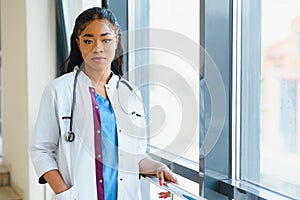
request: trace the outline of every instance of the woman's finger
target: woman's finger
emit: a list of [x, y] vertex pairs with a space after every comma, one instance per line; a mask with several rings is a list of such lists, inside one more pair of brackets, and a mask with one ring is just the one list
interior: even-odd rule
[[178, 180], [177, 179], [170, 170], [164, 170], [163, 173], [164, 171], [164, 176], [165, 180], [173, 183], [178, 184]]
[[165, 198], [163, 199], [170, 197], [171, 195], [171, 193], [169, 192], [160, 192], [159, 194], [158, 192], [159, 198]]
[[164, 175], [163, 171], [159, 170], [157, 172], [157, 178], [159, 179], [159, 183], [161, 187], [164, 183]]

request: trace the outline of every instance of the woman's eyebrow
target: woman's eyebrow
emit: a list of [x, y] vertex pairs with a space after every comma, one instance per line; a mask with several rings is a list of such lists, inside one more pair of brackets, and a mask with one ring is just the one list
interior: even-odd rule
[[[92, 34], [85, 34], [81, 37], [94, 37], [94, 35]], [[105, 32], [107, 33], [103, 33], [99, 36], [104, 36], [112, 34], [109, 32]]]
[[85, 34], [81, 37], [93, 37], [95, 35], [91, 34]]
[[111, 34], [110, 32], [105, 32], [107, 33], [103, 33], [99, 36], [105, 36]]

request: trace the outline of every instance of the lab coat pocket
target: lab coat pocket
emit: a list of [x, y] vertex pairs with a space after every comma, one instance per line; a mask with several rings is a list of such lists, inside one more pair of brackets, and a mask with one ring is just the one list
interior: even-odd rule
[[76, 195], [75, 188], [73, 185], [71, 188], [63, 192], [58, 194], [55, 196], [55, 200], [76, 200]]

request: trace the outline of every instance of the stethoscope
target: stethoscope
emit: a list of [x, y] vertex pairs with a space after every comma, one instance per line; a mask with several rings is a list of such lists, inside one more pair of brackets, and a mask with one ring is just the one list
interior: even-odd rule
[[[75, 139], [75, 134], [73, 130], [74, 109], [75, 108], [76, 100], [76, 88], [78, 76], [81, 70], [79, 68], [76, 72], [73, 85], [73, 91], [71, 108], [70, 125], [69, 130], [65, 135], [65, 140], [68, 142], [73, 142]], [[121, 83], [123, 83], [132, 93], [133, 91], [135, 95], [139, 100], [142, 104], [144, 112], [146, 112], [146, 110], [144, 104], [142, 100], [134, 91], [133, 87], [124, 79], [119, 75], [119, 79], [116, 86], [117, 94], [118, 99], [120, 100], [119, 88], [120, 84]], [[123, 112], [128, 115], [131, 115], [139, 117], [145, 117], [148, 115], [144, 114], [140, 114], [135, 111], [130, 112], [125, 109], [124, 108], [121, 104], [121, 103], [119, 100], [120, 107]]]

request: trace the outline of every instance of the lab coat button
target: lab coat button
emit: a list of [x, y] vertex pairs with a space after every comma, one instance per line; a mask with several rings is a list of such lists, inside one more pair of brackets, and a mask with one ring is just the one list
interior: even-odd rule
[[104, 182], [100, 179], [99, 182], [100, 183]]
[[102, 131], [98, 130], [97, 129], [97, 133], [100, 133]]
[[96, 109], [98, 109], [98, 106], [95, 106]]
[[98, 155], [98, 158], [101, 158], [101, 155]]
[[123, 178], [120, 178], [120, 181], [123, 181]]

